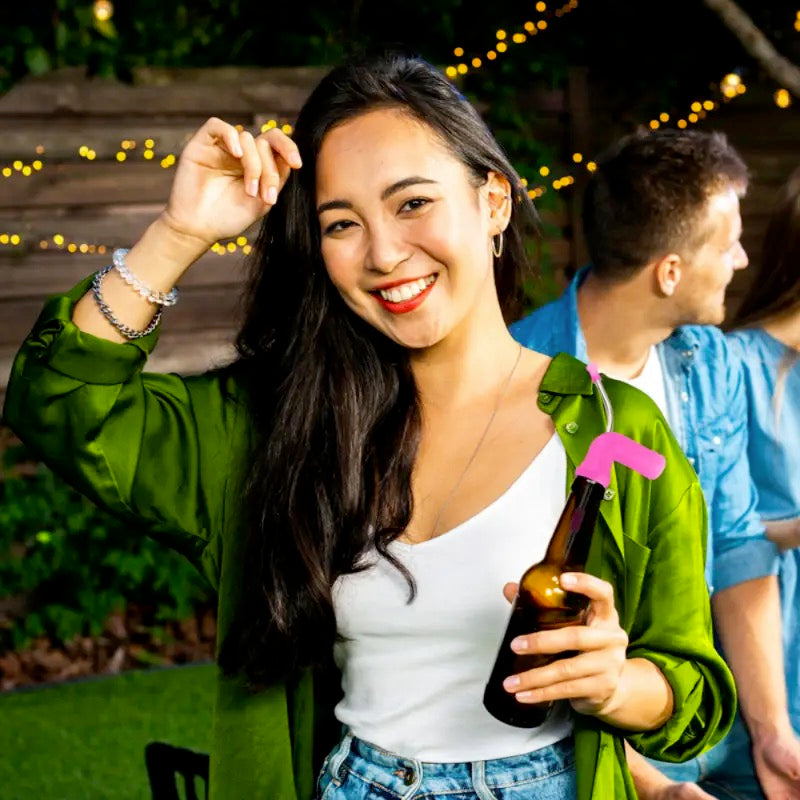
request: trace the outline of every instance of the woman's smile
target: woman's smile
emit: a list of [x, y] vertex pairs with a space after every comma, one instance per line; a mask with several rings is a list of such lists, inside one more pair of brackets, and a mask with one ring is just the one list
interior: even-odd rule
[[378, 287], [370, 292], [384, 309], [395, 314], [403, 314], [414, 310], [420, 306], [431, 293], [439, 273], [434, 273], [425, 277], [402, 281], [395, 281]]

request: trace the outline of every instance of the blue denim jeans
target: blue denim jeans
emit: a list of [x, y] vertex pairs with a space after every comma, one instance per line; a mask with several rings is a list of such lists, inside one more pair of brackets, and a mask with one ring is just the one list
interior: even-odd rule
[[483, 761], [451, 763], [424, 762], [392, 754], [346, 733], [343, 739], [325, 760], [317, 782], [317, 800], [433, 800], [571, 800], [576, 797], [574, 743], [571, 737], [550, 746], [522, 755]]
[[689, 761], [679, 764], [666, 764], [662, 762], [650, 761], [669, 777], [677, 781], [686, 781], [696, 783], [709, 794], [721, 800], [765, 800], [755, 775], [755, 769], [751, 753], [751, 743], [741, 717], [737, 714], [732, 729], [723, 741], [707, 752]]

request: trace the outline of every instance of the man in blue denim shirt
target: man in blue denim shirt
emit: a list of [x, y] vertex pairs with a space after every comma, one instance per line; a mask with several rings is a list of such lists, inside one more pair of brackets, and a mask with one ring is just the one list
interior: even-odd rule
[[[719, 640], [736, 678], [744, 720], [780, 719], [788, 709], [776, 707], [771, 687], [783, 682], [776, 549], [763, 535], [746, 456], [747, 419], [742, 369], [717, 327], [725, 317], [725, 290], [735, 271], [748, 265], [741, 243], [739, 197], [746, 188], [747, 170], [739, 155], [720, 134], [662, 130], [625, 137], [599, 164], [586, 189], [582, 217], [593, 266], [581, 270], [561, 297], [511, 326], [512, 333], [524, 346], [553, 355], [563, 350], [647, 392], [660, 406], [699, 477], [709, 508], [709, 545], [706, 573]], [[630, 764], [642, 798], [749, 796], [732, 794], [705, 773], [704, 757], [680, 766], [657, 765], [675, 780], [671, 780], [630, 750]], [[800, 746], [788, 741], [787, 789], [793, 769], [800, 770]], [[697, 781], [704, 789], [675, 781]]]

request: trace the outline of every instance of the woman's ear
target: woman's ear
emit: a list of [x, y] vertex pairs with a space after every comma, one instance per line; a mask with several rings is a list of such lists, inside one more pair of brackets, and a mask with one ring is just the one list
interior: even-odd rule
[[512, 195], [510, 182], [503, 174], [491, 171], [487, 174], [487, 181], [483, 188], [485, 189], [491, 225], [490, 230], [493, 236], [504, 231], [509, 222], [512, 209]]

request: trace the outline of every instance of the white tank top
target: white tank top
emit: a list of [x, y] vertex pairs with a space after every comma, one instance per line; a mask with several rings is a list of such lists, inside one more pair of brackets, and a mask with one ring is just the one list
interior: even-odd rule
[[556, 742], [570, 733], [572, 727], [567, 704], [562, 702], [548, 723], [536, 729], [520, 729], [499, 722], [484, 709], [482, 696], [510, 614], [510, 605], [501, 593], [505, 582], [518, 581], [525, 569], [542, 558], [566, 498], [566, 454], [556, 434], [506, 492], [473, 517], [444, 534], [417, 545], [393, 542], [389, 549], [409, 570], [416, 581], [417, 596], [410, 604], [408, 584], [396, 568], [374, 552], [365, 571], [340, 578], [334, 586], [333, 597], [338, 633], [345, 638], [334, 646], [334, 657], [342, 673], [344, 696], [335, 714], [356, 736], [396, 754], [425, 761], [456, 762], [499, 758], [525, 753]]

